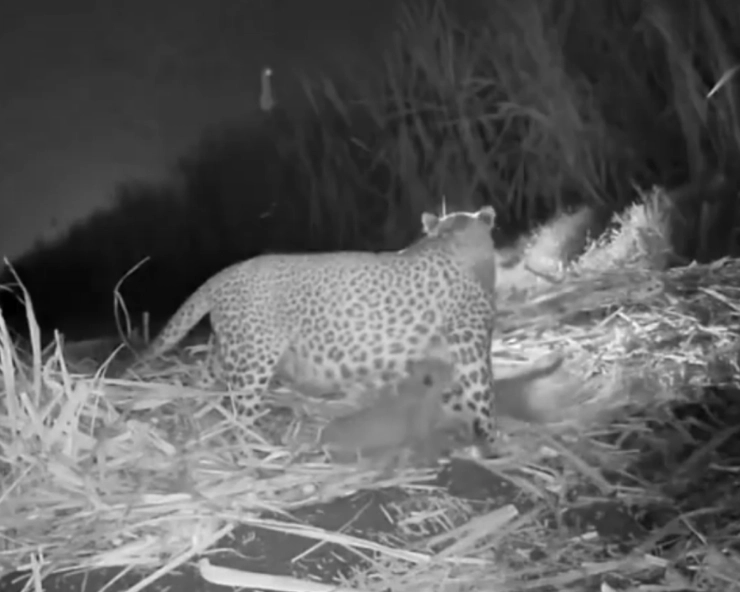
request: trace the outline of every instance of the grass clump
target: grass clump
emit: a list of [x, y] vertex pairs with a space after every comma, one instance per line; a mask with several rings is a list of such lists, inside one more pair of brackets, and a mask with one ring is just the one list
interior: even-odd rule
[[[505, 425], [507, 440], [499, 458], [475, 462], [478, 470], [509, 485], [510, 497], [478, 504], [429, 481], [434, 472], [407, 468], [387, 478], [352, 465], [333, 465], [320, 455], [294, 455], [289, 446], [246, 427], [217, 402], [222, 395], [187, 386], [176, 377], [190, 370], [179, 360], [139, 381], [105, 379], [103, 363], [98, 373], [76, 373], [60, 345], [44, 360], [36, 330], [29, 355], [18, 350], [1, 320], [2, 402], [0, 409], [0, 456], [3, 465], [0, 504], [1, 564], [4, 570], [30, 571], [37, 582], [52, 572], [120, 566], [149, 572], [135, 588], [198, 561], [198, 574], [213, 582], [299, 588], [299, 581], [229, 570], [210, 554], [239, 526], [314, 539], [318, 545], [349, 549], [361, 561], [342, 585], [349, 589], [471, 590], [475, 589], [522, 590], [545, 586], [570, 586], [584, 580], [635, 582], [644, 577], [664, 587], [676, 579], [692, 586], [704, 581], [731, 589], [724, 574], [733, 564], [723, 553], [740, 526], [733, 500], [732, 464], [737, 458], [732, 417], [740, 418], [740, 406], [731, 399], [740, 381], [740, 262], [733, 260], [666, 270], [648, 266], [657, 259], [646, 252], [657, 245], [640, 231], [656, 227], [648, 207], [639, 206], [615, 222], [614, 231], [565, 269], [557, 282], [523, 286], [527, 299], [501, 297], [501, 328], [492, 353], [495, 364], [536, 358], [557, 348], [566, 356], [566, 368], [580, 381], [582, 397], [546, 426]], [[333, 502], [356, 491], [407, 490], [409, 501], [384, 506], [397, 525], [392, 537], [334, 532], [295, 519], [300, 509]], [[635, 522], [636, 533], [604, 555], [607, 536], [595, 518], [585, 525], [573, 521], [596, 504], [602, 513], [629, 512], [617, 522]], [[708, 388], [726, 388], [724, 399], [701, 394]], [[607, 268], [588, 265], [589, 258], [609, 261]], [[26, 299], [29, 322], [35, 328], [32, 306]]]

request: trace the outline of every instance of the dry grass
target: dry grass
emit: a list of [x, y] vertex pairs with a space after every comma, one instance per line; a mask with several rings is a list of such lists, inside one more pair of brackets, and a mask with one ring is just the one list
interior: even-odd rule
[[[518, 510], [510, 504], [482, 509], [427, 484], [431, 471], [406, 469], [387, 479], [359, 466], [331, 464], [319, 454], [300, 453], [241, 424], [233, 412], [218, 404], [221, 394], [184, 386], [179, 375], [189, 371], [181, 361], [142, 381], [113, 380], [71, 370], [60, 346], [43, 360], [37, 331], [32, 331], [32, 354], [23, 356], [14, 346], [0, 315], [1, 402], [0, 413], [0, 571], [27, 570], [34, 574], [29, 590], [50, 572], [112, 566], [144, 567], [155, 571], [132, 591], [198, 558], [201, 576], [212, 582], [286, 590], [329, 590], [330, 585], [235, 571], [210, 563], [205, 554], [238, 524], [286, 532], [351, 549], [367, 562], [342, 587], [365, 590], [528, 590], [545, 585], [571, 590], [584, 580], [632, 582], [648, 573], [657, 591], [705, 585], [717, 590], [738, 590], [740, 566], [730, 542], [740, 532], [740, 519], [729, 500], [738, 500], [737, 458], [726, 458], [735, 430], [717, 431], [704, 442], [695, 432], [699, 418], [678, 419], [674, 405], [699, 401], [703, 386], [739, 387], [740, 260], [665, 271], [656, 255], [666, 246], [654, 198], [647, 198], [647, 205], [636, 206], [571, 268], [520, 272], [529, 279], [501, 295], [501, 333], [492, 354], [499, 365], [535, 358], [559, 348], [582, 387], [548, 429], [509, 424], [501, 457], [477, 463], [515, 485], [529, 510]], [[394, 486], [414, 492], [407, 507], [388, 507], [399, 526], [397, 536], [382, 543], [319, 529], [292, 519], [291, 510], [333, 500], [359, 490]], [[661, 556], [659, 531], [630, 549], [612, 549], [591, 531], [577, 536], [550, 519], [594, 501], [623, 503], [638, 508], [673, 506], [672, 515], [658, 526], [682, 542]], [[703, 497], [665, 488], [677, 475], [690, 482], [700, 468], [710, 467], [715, 480]], [[676, 438], [692, 450], [670, 466], [668, 450]], [[29, 326], [37, 327], [27, 300]]]

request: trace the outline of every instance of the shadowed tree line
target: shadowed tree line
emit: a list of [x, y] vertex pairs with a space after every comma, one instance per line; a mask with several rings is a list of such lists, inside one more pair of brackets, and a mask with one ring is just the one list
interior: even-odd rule
[[[267, 252], [402, 248], [420, 234], [420, 212], [447, 209], [473, 209], [486, 202], [495, 205], [499, 216], [501, 245], [562, 209], [587, 203], [607, 215], [636, 199], [635, 186], [692, 184], [679, 209], [685, 220], [677, 249], [689, 258], [725, 255], [729, 242], [701, 250], [702, 236], [725, 236], [736, 228], [740, 123], [737, 112], [740, 81], [732, 69], [740, 64], [740, 4], [732, 0], [709, 2], [685, 0], [462, 0], [458, 2], [408, 2], [399, 9], [397, 27], [381, 55], [363, 71], [350, 63], [328, 76], [303, 80], [304, 106], [248, 115], [251, 123], [226, 123], [206, 133], [200, 142], [176, 163], [170, 184], [124, 183], [117, 188], [112, 208], [91, 215], [56, 242], [38, 245], [13, 264], [31, 294], [42, 329], [59, 328], [73, 338], [112, 329], [113, 289], [122, 276], [145, 256], [151, 259], [126, 280], [120, 293], [134, 314], [147, 310], [160, 321], [209, 276], [230, 263]], [[4, 294], [2, 309], [11, 324], [23, 327], [20, 309]], [[722, 177], [721, 190], [704, 182]]]

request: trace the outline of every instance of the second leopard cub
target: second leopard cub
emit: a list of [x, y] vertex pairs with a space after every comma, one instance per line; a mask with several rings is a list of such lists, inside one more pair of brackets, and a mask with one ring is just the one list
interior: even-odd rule
[[456, 422], [445, 413], [442, 403], [442, 395], [453, 383], [454, 367], [450, 362], [433, 357], [410, 363], [408, 375], [391, 390], [390, 388], [378, 394], [375, 402], [366, 408], [332, 420], [321, 432], [319, 441], [322, 448], [336, 460], [342, 461], [358, 459], [381, 460], [390, 460], [404, 453], [409, 453], [428, 461], [435, 460], [450, 443], [453, 432], [464, 429], [462, 422]]

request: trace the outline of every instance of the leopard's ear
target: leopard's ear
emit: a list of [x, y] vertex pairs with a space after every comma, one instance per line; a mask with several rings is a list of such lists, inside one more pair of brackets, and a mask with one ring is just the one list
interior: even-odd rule
[[437, 215], [429, 212], [423, 212], [421, 217], [423, 230], [426, 235], [430, 236], [434, 235], [439, 225], [440, 219]]
[[494, 208], [490, 205], [486, 205], [481, 208], [477, 213], [477, 217], [486, 223], [489, 228], [492, 230], [495, 224], [496, 214]]

